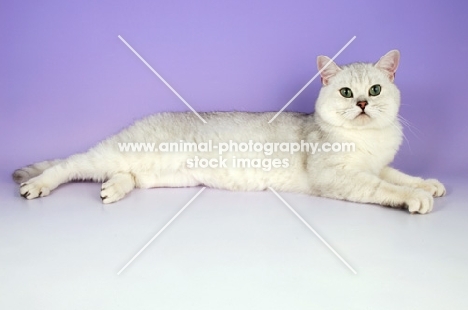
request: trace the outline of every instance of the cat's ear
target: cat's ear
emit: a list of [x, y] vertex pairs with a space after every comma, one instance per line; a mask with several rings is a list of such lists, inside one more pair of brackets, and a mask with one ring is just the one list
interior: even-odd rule
[[400, 58], [400, 52], [397, 50], [392, 50], [380, 58], [380, 59], [375, 65], [375, 67], [380, 69], [386, 72], [390, 80], [393, 82], [393, 81], [395, 77], [396, 70], [397, 70]]
[[341, 71], [341, 68], [334, 63], [329, 57], [325, 56], [318, 56], [317, 59], [317, 65], [319, 72], [320, 72], [323, 85], [327, 85], [329, 84], [329, 80], [340, 71]]

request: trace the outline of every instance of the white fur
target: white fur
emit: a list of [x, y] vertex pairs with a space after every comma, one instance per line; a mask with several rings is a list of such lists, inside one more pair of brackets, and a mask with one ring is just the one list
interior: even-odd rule
[[[393, 81], [399, 60], [399, 51], [390, 51], [375, 64], [355, 63], [341, 68], [332, 61], [321, 73], [323, 85], [316, 103], [316, 114], [285, 113], [279, 115], [273, 123], [268, 123], [275, 113], [257, 113], [225, 112], [201, 113], [207, 124], [202, 123], [193, 113], [163, 113], [152, 115], [135, 123], [118, 134], [107, 139], [85, 153], [74, 155], [66, 159], [39, 163], [15, 171], [13, 178], [21, 185], [19, 194], [28, 199], [45, 196], [62, 183], [80, 179], [104, 181], [101, 192], [103, 203], [111, 203], [121, 199], [134, 188], [175, 187], [204, 185], [228, 190], [257, 191], [271, 187], [279, 191], [297, 192], [352, 201], [408, 208], [410, 212], [427, 213], [433, 209], [433, 197], [445, 195], [445, 188], [440, 182], [409, 176], [388, 166], [392, 162], [402, 140], [402, 129], [398, 119], [400, 95]], [[181, 141], [201, 143], [211, 140], [214, 145], [231, 140], [238, 142], [298, 142], [302, 140], [321, 143], [347, 142], [356, 144], [356, 152], [332, 153], [275, 153], [270, 157], [288, 160], [289, 168], [273, 168], [269, 171], [257, 168], [188, 168], [185, 161], [197, 155], [203, 158], [218, 158], [217, 150], [210, 153], [191, 153], [119, 152], [118, 142], [146, 142], [153, 143]], [[222, 155], [226, 158], [268, 158], [262, 153], [229, 152]], [[376, 84], [381, 85], [381, 93], [377, 96], [369, 96], [369, 88]], [[351, 88], [354, 98], [345, 98], [339, 93], [342, 87]], [[318, 56], [319, 71], [331, 60], [327, 57]], [[362, 109], [355, 104], [359, 101], [366, 101], [365, 114], [361, 114]]]

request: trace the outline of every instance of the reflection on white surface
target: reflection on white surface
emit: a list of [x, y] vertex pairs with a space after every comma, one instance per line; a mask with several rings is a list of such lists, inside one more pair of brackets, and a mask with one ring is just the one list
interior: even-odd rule
[[0, 188], [0, 309], [296, 309], [463, 309], [468, 307], [465, 291], [468, 286], [467, 207], [466, 182], [446, 182], [450, 195], [436, 200], [434, 212], [428, 215], [411, 215], [404, 211], [293, 194], [280, 193], [332, 246], [336, 246], [344, 257], [357, 271], [358, 275], [351, 274], [325, 247], [271, 192], [231, 192], [207, 189], [145, 251], [120, 277], [115, 273], [201, 188], [136, 190], [123, 200], [112, 205], [102, 205], [99, 196], [100, 185], [80, 183], [63, 185], [46, 198], [27, 201], [18, 196], [16, 185], [4, 182]]

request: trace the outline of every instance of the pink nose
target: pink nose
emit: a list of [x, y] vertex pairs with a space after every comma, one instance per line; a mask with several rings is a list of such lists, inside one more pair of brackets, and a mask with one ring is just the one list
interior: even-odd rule
[[368, 104], [368, 102], [366, 101], [360, 101], [355, 105], [359, 106], [363, 111], [365, 108]]

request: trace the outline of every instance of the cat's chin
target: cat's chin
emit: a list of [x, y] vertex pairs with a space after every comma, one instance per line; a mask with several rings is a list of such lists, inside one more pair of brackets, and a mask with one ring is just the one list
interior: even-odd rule
[[363, 126], [367, 125], [372, 122], [372, 118], [366, 113], [362, 112], [356, 116], [353, 120], [353, 125], [359, 126]]
[[371, 117], [369, 116], [370, 115], [364, 112], [362, 112], [358, 114], [355, 118], [356, 119], [371, 119]]

